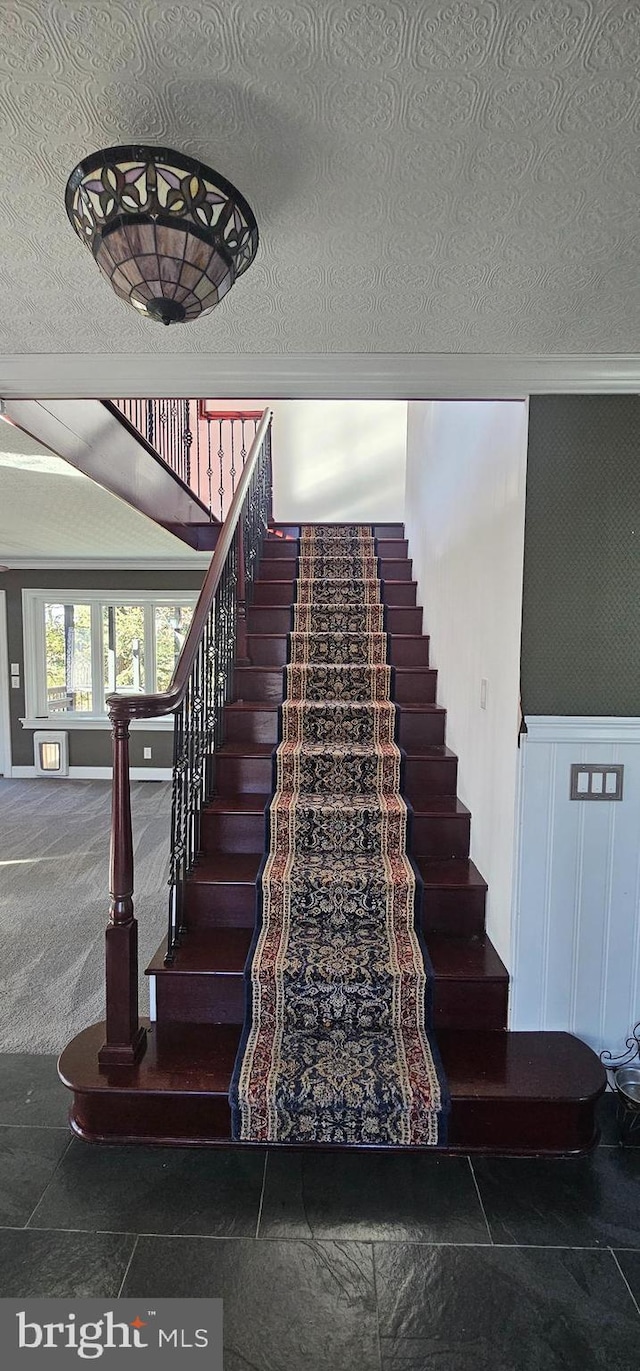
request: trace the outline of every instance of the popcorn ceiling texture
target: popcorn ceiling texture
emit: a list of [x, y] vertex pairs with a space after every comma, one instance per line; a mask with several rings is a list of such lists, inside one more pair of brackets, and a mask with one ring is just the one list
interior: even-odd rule
[[[0, 7], [0, 120], [4, 190], [0, 200], [0, 351], [6, 353], [374, 353], [379, 352], [610, 353], [637, 351], [640, 299], [637, 246], [640, 6], [584, 0], [497, 0], [493, 3], [256, 4], [254, 0], [228, 0], [224, 3], [104, 0], [14, 0]], [[262, 237], [256, 262], [217, 311], [191, 328], [164, 329], [139, 319], [112, 295], [68, 225], [62, 199], [68, 174], [81, 157], [101, 147], [130, 140], [164, 143], [207, 161], [238, 185], [256, 212]]]

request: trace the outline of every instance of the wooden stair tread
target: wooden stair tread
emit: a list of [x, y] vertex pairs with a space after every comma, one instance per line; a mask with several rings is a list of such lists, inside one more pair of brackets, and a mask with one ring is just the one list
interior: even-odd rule
[[[258, 872], [264, 853], [258, 851], [254, 853], [236, 853], [214, 852], [201, 855], [189, 878], [193, 883], [210, 883], [214, 881], [240, 881], [249, 883], [256, 880]], [[442, 887], [465, 890], [471, 888], [486, 891], [488, 885], [471, 859], [454, 859], [433, 860], [417, 855], [414, 859], [422, 877], [425, 889], [434, 889]]]
[[[175, 951], [173, 964], [165, 965], [166, 939], [162, 942], [147, 968], [147, 974], [169, 975], [182, 974], [240, 974], [244, 971], [253, 932], [250, 928], [220, 928], [189, 931]], [[460, 980], [475, 981], [508, 979], [508, 974], [495, 949], [488, 938], [451, 938], [431, 934], [426, 941], [436, 980]]]
[[[243, 758], [252, 757], [264, 758], [272, 756], [278, 745], [277, 743], [261, 743], [247, 740], [236, 742], [227, 742], [222, 746], [217, 755]], [[419, 747], [412, 744], [409, 748], [401, 746], [401, 751], [407, 760], [457, 760], [457, 755], [445, 745], [432, 744]]]
[[165, 965], [166, 939], [160, 946], [146, 970], [146, 974], [168, 975], [183, 974], [240, 974], [244, 971], [252, 936], [252, 930], [244, 928], [222, 928], [214, 930], [194, 930], [188, 933], [182, 942], [175, 950], [173, 964]]
[[[203, 813], [243, 813], [262, 814], [272, 799], [272, 792], [230, 792], [214, 796], [203, 808]], [[410, 805], [414, 815], [445, 816], [467, 816], [471, 813], [467, 808], [456, 796], [444, 794], [423, 799]]]
[[[587, 1101], [598, 1097], [605, 1085], [604, 1069], [591, 1049], [580, 1040], [565, 1032], [473, 1032], [442, 1029], [437, 1036], [454, 1108], [457, 1099], [490, 1099]], [[138, 1093], [175, 1091], [181, 1094], [227, 1094], [240, 1037], [241, 1025], [213, 1025], [170, 1023], [158, 1026], [142, 1020], [149, 1031], [147, 1051], [135, 1067], [116, 1067], [105, 1073], [98, 1069], [97, 1053], [104, 1040], [105, 1023], [90, 1026], [73, 1039], [60, 1057], [59, 1070], [64, 1084], [78, 1091], [104, 1092], [131, 1091]]]
[[464, 889], [478, 888], [487, 891], [487, 883], [473, 862], [469, 859], [432, 859], [416, 856], [415, 860], [423, 880], [425, 889], [443, 887]]
[[[234, 700], [226, 705], [225, 709], [229, 711], [239, 710], [244, 711], [265, 711], [276, 712], [282, 707], [282, 702], [266, 700]], [[446, 715], [445, 707], [429, 702], [420, 702], [418, 703], [395, 703], [396, 709], [404, 713], [418, 713], [422, 712], [437, 715]], [[265, 667], [258, 670], [264, 671]]]
[[593, 1051], [581, 1040], [566, 1032], [468, 1032], [456, 1029], [443, 1029], [438, 1031], [438, 1042], [452, 1098], [508, 1098], [520, 1101], [528, 1099], [577, 1101], [597, 1098], [606, 1084], [604, 1069]]
[[[276, 674], [281, 676], [286, 666], [291, 664], [287, 662], [284, 666], [275, 664], [249, 664], [236, 664], [235, 670], [242, 673], [263, 674]], [[386, 662], [375, 665], [391, 666], [394, 673], [400, 675], [405, 673], [418, 674], [426, 674], [430, 676], [437, 676], [436, 669], [425, 665], [411, 666], [399, 666]], [[343, 667], [351, 666], [358, 667], [362, 663], [341, 663], [336, 665]], [[324, 664], [310, 663], [307, 665], [326, 665]]]
[[[289, 596], [285, 603], [290, 607], [292, 603], [291, 596], [293, 583], [298, 577], [284, 578], [282, 581], [275, 578], [263, 578], [257, 577], [255, 584], [274, 586], [281, 586]], [[391, 578], [383, 578], [383, 585], [392, 586], [401, 586], [412, 585], [417, 587], [417, 581], [413, 578], [406, 580], [395, 580]], [[321, 580], [338, 580], [341, 578], [333, 577], [322, 577]], [[294, 559], [287, 559], [287, 562], [283, 561], [283, 566], [289, 565]]]
[[448, 979], [476, 981], [487, 980], [508, 981], [508, 973], [491, 941], [487, 937], [461, 938], [432, 933], [426, 936], [426, 942], [435, 975], [438, 980]]
[[[248, 633], [247, 637], [249, 642], [255, 637], [281, 642], [286, 640], [292, 630], [277, 632], [265, 632], [253, 630]], [[427, 642], [430, 636], [426, 634], [416, 633], [408, 634], [396, 632], [390, 635], [395, 640], [417, 642]], [[262, 607], [258, 606], [257, 608], [274, 608], [272, 607]]]

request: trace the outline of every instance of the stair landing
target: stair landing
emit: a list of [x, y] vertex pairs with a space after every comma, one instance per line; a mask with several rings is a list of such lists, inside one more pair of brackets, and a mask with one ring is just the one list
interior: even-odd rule
[[[506, 1033], [439, 1030], [438, 1042], [453, 1104], [446, 1152], [476, 1152], [572, 1154], [587, 1151], [595, 1144], [594, 1107], [604, 1088], [603, 1070], [594, 1053], [583, 1042], [566, 1033]], [[228, 1092], [241, 1026], [169, 1023], [162, 1026], [145, 1021], [149, 1045], [138, 1066], [102, 1071], [97, 1066], [97, 1053], [104, 1039], [104, 1024], [94, 1025], [76, 1037], [60, 1057], [59, 1070], [63, 1082], [75, 1093], [69, 1119], [74, 1132], [86, 1141], [154, 1143], [247, 1148], [256, 1144], [231, 1142]]]

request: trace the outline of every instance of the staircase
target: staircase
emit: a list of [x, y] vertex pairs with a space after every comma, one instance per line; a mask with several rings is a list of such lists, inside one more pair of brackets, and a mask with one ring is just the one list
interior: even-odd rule
[[[216, 795], [202, 811], [200, 853], [185, 887], [183, 919], [186, 930], [167, 964], [164, 942], [148, 968], [156, 1011], [144, 1057], [132, 1066], [97, 1064], [105, 1026], [97, 1024], [75, 1039], [61, 1056], [60, 1075], [73, 1092], [72, 1127], [87, 1140], [231, 1145], [229, 1086], [244, 1017], [245, 993], [244, 971], [254, 926], [257, 878], [265, 847], [265, 810], [272, 794], [272, 755], [276, 745], [299, 547], [297, 527], [271, 527], [264, 543], [246, 622], [246, 648], [236, 665], [234, 698], [225, 707], [224, 743], [215, 757]], [[411, 852], [424, 882], [423, 927], [434, 972], [434, 1028], [452, 1100], [447, 1147], [453, 1151], [574, 1152], [588, 1149], [597, 1140], [593, 1109], [605, 1085], [602, 1067], [587, 1045], [565, 1033], [507, 1032], [509, 975], [485, 932], [486, 883], [469, 857], [471, 815], [456, 796], [457, 760], [445, 743], [446, 713], [437, 702], [436, 672], [429, 666], [429, 640], [422, 632], [422, 616], [402, 525], [375, 525], [374, 532], [382, 580], [398, 716], [398, 741], [405, 754], [403, 792], [412, 809]]]

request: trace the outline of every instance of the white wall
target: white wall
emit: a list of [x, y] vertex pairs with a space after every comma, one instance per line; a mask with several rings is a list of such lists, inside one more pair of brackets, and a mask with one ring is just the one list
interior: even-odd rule
[[[521, 746], [519, 825], [511, 1001], [512, 1027], [523, 1030], [552, 1029], [572, 1031], [599, 1051], [606, 1047], [618, 1053], [640, 1013], [640, 718], [556, 717], [527, 717], [528, 732]], [[619, 802], [570, 801], [570, 765], [576, 762], [624, 764], [623, 800]]]
[[274, 402], [273, 457], [274, 483], [274, 515], [279, 522], [329, 521], [400, 522], [404, 516], [407, 406], [404, 401], [291, 401]]
[[216, 410], [254, 410], [270, 407], [273, 412], [272, 454], [274, 518], [281, 523], [324, 521], [401, 522], [404, 517], [407, 417], [407, 402], [394, 400], [352, 401], [314, 400], [214, 399]]
[[[421, 601], [425, 608], [424, 628], [431, 636], [431, 662], [438, 670], [438, 699], [448, 710], [447, 743], [459, 756], [459, 797], [472, 810], [472, 857], [489, 884], [487, 931], [506, 964], [510, 965], [519, 696], [520, 646], [527, 430], [527, 401], [418, 401], [409, 403], [405, 524]], [[487, 680], [487, 708], [480, 708], [481, 680]]]

